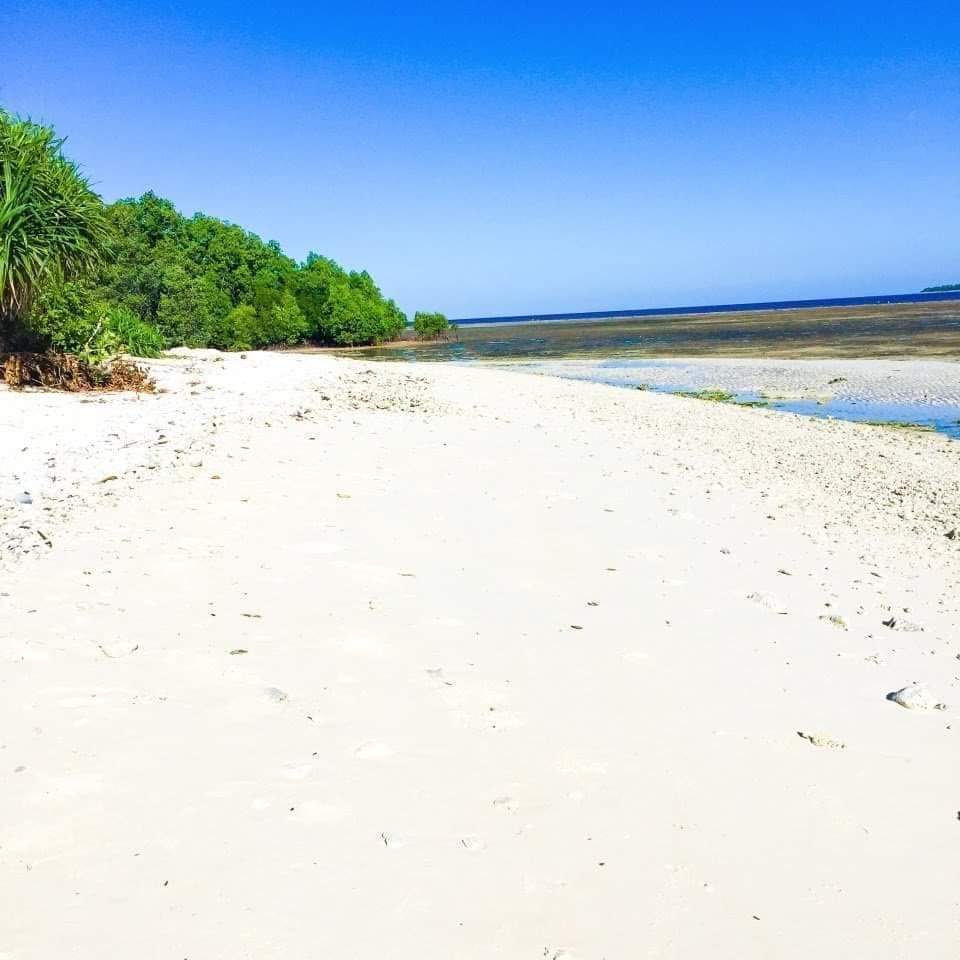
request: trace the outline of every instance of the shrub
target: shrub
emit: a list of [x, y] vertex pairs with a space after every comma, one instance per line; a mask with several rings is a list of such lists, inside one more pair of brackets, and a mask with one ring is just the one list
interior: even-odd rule
[[29, 321], [30, 345], [48, 347], [56, 352], [75, 355], [90, 363], [98, 363], [121, 353], [137, 357], [158, 357], [164, 348], [163, 337], [157, 329], [126, 308], [98, 301], [89, 287], [76, 283], [67, 283], [42, 292], [34, 303]]
[[218, 324], [211, 341], [210, 345], [223, 350], [246, 350], [253, 349], [257, 325], [257, 312], [253, 306], [244, 304], [236, 307]]
[[433, 339], [438, 339], [447, 335], [451, 328], [448, 318], [442, 313], [435, 313], [418, 311], [414, 316], [413, 327], [418, 338], [422, 340]]
[[135, 314], [124, 307], [105, 305], [101, 305], [100, 310], [107, 334], [113, 337], [119, 347], [119, 352], [140, 358], [154, 358], [160, 356], [165, 346], [163, 336], [157, 328], [143, 321]]
[[73, 163], [61, 154], [62, 142], [51, 128], [20, 119], [0, 109], [0, 292], [0, 349], [14, 345], [28, 333], [27, 324], [32, 306], [44, 288], [88, 276], [104, 258], [108, 247], [109, 229], [102, 201]]

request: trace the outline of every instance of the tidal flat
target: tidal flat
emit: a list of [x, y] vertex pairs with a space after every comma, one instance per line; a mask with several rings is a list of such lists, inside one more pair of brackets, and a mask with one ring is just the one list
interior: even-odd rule
[[448, 341], [421, 343], [409, 339], [381, 346], [354, 350], [350, 354], [371, 358], [418, 361], [571, 358], [692, 357], [697, 356], [763, 358], [960, 358], [960, 300], [832, 308], [749, 311], [718, 314], [669, 315], [597, 321], [536, 322], [462, 326]]
[[727, 393], [727, 401], [812, 416], [936, 430], [960, 439], [960, 300], [934, 302], [653, 316], [611, 320], [536, 322], [464, 326], [445, 341], [422, 343], [408, 340], [349, 352], [353, 356], [383, 360], [476, 363], [554, 376], [682, 394]]

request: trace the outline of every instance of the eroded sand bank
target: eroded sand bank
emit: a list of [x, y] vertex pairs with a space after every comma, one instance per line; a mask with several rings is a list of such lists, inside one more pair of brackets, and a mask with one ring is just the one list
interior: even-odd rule
[[[512, 373], [254, 354], [164, 362], [156, 367], [166, 393], [137, 400], [0, 393], [0, 670], [0, 892], [0, 953], [12, 958], [461, 957], [953, 957], [960, 937], [959, 595], [960, 445], [951, 440]], [[907, 709], [885, 698], [917, 680], [926, 683], [929, 709]]]

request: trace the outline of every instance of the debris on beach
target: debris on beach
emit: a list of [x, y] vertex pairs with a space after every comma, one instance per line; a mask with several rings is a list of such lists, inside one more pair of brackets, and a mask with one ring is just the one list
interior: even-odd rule
[[454, 686], [454, 681], [449, 680], [445, 675], [442, 668], [427, 668], [425, 672], [432, 679], [437, 680], [442, 686]]
[[923, 711], [948, 709], [947, 705], [935, 699], [923, 683], [914, 683], [900, 689], [887, 694], [886, 699], [895, 703], [907, 709]]
[[846, 630], [848, 629], [847, 625], [843, 617], [835, 614], [831, 614], [829, 615], [820, 615], [819, 619], [824, 622], [828, 623], [839, 629]]
[[846, 749], [846, 744], [827, 735], [802, 731], [797, 731], [798, 736], [815, 746], [832, 749]]
[[287, 701], [288, 697], [287, 692], [275, 687], [269, 687], [264, 690], [267, 697], [273, 702], [280, 703]]
[[25, 387], [37, 387], [61, 390], [69, 392], [104, 391], [118, 391], [155, 392], [156, 385], [144, 368], [128, 360], [119, 358], [101, 365], [90, 364], [73, 355], [49, 353], [16, 353], [8, 355], [3, 363], [2, 379], [10, 389], [21, 389]]
[[780, 599], [774, 595], [760, 591], [755, 591], [747, 595], [747, 599], [780, 615], [784, 615], [788, 612]]
[[882, 621], [882, 625], [890, 629], [905, 632], [924, 632], [924, 627], [918, 623], [891, 615], [888, 619]]

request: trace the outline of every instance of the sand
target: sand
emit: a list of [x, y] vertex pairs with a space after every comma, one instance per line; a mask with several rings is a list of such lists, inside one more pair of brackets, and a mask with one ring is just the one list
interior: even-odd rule
[[952, 957], [960, 940], [960, 631], [960, 470], [960, 443], [944, 438], [507, 372], [429, 365], [381, 365], [313, 356], [199, 354], [155, 366], [164, 394], [100, 399], [0, 392], [0, 895], [0, 958], [54, 958], [669, 958]]

